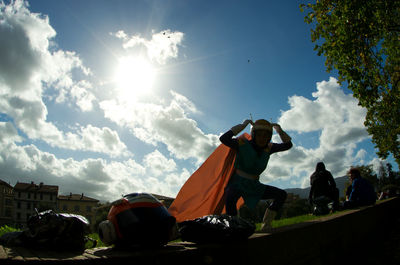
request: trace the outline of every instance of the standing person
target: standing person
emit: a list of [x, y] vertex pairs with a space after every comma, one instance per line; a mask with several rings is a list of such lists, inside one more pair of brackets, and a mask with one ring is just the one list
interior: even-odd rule
[[[241, 196], [244, 200], [245, 204], [251, 209], [255, 208], [260, 199], [273, 199], [273, 202], [266, 211], [263, 218], [263, 224], [260, 231], [267, 232], [272, 229], [271, 224], [278, 211], [282, 206], [288, 194], [283, 190], [278, 188], [260, 183], [259, 179], [261, 174], [266, 168], [271, 154], [282, 151], [289, 150], [292, 146], [291, 137], [286, 134], [282, 129], [279, 124], [272, 124], [262, 118], [253, 123], [251, 120], [246, 120], [241, 124], [234, 126], [220, 137], [220, 141], [225, 145], [236, 151], [236, 159], [234, 165], [234, 172], [225, 190], [226, 200], [225, 205], [227, 214], [232, 215], [237, 215], [237, 211], [236, 204]], [[242, 131], [249, 123], [253, 125], [251, 129], [251, 140], [248, 140], [243, 137], [238, 138], [234, 137]], [[278, 133], [283, 143], [271, 143], [272, 133], [273, 128]]]
[[336, 186], [336, 183], [331, 173], [332, 172], [327, 171], [323, 162], [318, 162], [315, 170], [310, 177], [310, 182], [311, 188], [309, 194], [309, 198], [310, 204], [314, 204], [316, 199], [319, 197], [326, 197], [333, 201], [334, 209], [338, 208], [339, 202], [339, 191]]
[[376, 201], [376, 195], [374, 189], [370, 183], [366, 179], [362, 178], [361, 174], [359, 169], [355, 168], [351, 168], [348, 173], [350, 178], [352, 182], [351, 187], [351, 191], [349, 197], [349, 199], [344, 202], [343, 207], [346, 208], [354, 208], [362, 206], [373, 205]]

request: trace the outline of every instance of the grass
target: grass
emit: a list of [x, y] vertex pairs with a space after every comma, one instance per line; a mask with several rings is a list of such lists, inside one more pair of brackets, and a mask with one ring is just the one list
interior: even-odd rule
[[[23, 230], [15, 228], [5, 225], [0, 227], [0, 237], [4, 235], [5, 233], [21, 231]], [[96, 233], [92, 233], [87, 236], [97, 241], [97, 243], [96, 247], [103, 247], [105, 246], [103, 242], [100, 239], [98, 234]], [[88, 248], [92, 248], [92, 242], [90, 241], [88, 241], [85, 246], [86, 250]]]
[[[310, 214], [303, 215], [284, 219], [276, 220], [274, 220], [271, 224], [273, 228], [275, 228], [292, 225], [294, 224], [301, 223], [312, 220], [317, 220], [321, 218], [334, 215], [345, 212], [350, 210], [346, 210], [342, 211], [337, 212], [324, 215], [317, 216]], [[256, 223], [256, 231], [259, 231], [261, 227], [262, 223]]]
[[[97, 241], [97, 243], [96, 247], [103, 247], [107, 246], [100, 240], [98, 233], [92, 233], [88, 235], [88, 237]], [[85, 250], [86, 249], [92, 248], [92, 242], [90, 241], [88, 241], [85, 246]]]
[[21, 231], [21, 230], [5, 225], [5, 226], [0, 227], [0, 237], [6, 233], [12, 232]]

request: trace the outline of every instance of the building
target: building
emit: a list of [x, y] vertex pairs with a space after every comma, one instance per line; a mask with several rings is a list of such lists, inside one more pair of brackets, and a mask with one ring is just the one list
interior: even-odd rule
[[9, 184], [1, 180], [0, 181], [0, 226], [5, 225], [11, 225], [13, 222], [13, 187]]
[[36, 210], [40, 212], [51, 209], [53, 210], [57, 210], [57, 199], [59, 187], [52, 185], [45, 185], [41, 182], [40, 184], [35, 184], [34, 182], [28, 183], [24, 183], [18, 182], [14, 187], [14, 223], [18, 226], [25, 226], [28, 218], [32, 215], [36, 213]]
[[83, 194], [74, 194], [70, 193], [69, 195], [58, 195], [58, 211], [62, 213], [78, 214], [83, 216], [87, 218], [90, 224], [94, 224], [96, 220], [95, 219], [95, 207], [98, 207], [99, 200], [88, 197]]
[[153, 196], [163, 203], [163, 204], [167, 209], [171, 205], [174, 200], [174, 198], [169, 197], [161, 195], [156, 194], [152, 194]]

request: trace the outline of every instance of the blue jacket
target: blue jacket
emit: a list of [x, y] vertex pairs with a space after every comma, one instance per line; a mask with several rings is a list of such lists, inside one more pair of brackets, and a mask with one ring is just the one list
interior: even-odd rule
[[349, 197], [349, 201], [354, 202], [361, 206], [362, 205], [367, 205], [374, 204], [376, 200], [376, 195], [374, 189], [370, 183], [365, 179], [361, 177], [360, 177], [353, 179], [352, 185], [352, 189]]

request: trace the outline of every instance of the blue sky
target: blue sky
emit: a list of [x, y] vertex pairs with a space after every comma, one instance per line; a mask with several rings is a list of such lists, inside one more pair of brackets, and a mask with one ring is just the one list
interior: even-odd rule
[[[363, 125], [366, 111], [358, 106], [350, 91], [337, 83], [337, 74], [325, 72], [324, 58], [317, 55], [310, 40], [310, 26], [304, 23], [298, 1], [143, 1], [90, 1], [66, 1], [36, 0], [29, 2], [17, 1], [1, 3], [0, 12], [0, 102], [0, 179], [11, 183], [31, 181], [60, 186], [60, 194], [81, 193], [103, 200], [113, 200], [124, 194], [140, 191], [175, 196], [185, 181], [220, 143], [218, 137], [233, 126], [250, 117], [278, 122], [293, 139], [294, 146], [290, 151], [273, 155], [267, 169], [261, 177], [261, 182], [283, 188], [306, 187], [317, 162], [323, 161], [335, 177], [343, 176], [351, 165], [369, 164], [378, 165], [373, 145]], [[280, 138], [275, 135], [272, 141], [279, 142]]]

